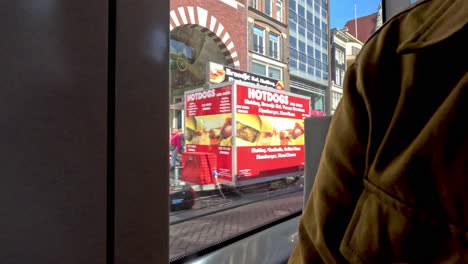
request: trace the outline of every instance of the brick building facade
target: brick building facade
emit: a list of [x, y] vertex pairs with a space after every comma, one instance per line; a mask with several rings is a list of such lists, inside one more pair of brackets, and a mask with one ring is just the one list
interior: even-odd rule
[[170, 29], [172, 31], [178, 27], [192, 27], [197, 29], [208, 35], [218, 46], [222, 50], [226, 57], [227, 64], [242, 70], [247, 70], [247, 14], [245, 0], [241, 1], [229, 0], [172, 0], [170, 14]]

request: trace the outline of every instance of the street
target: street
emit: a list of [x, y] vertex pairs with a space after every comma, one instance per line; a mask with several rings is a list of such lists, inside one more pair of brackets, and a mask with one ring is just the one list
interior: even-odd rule
[[216, 206], [171, 213], [170, 220], [171, 224], [170, 229], [170, 258], [173, 260], [195, 252], [201, 249], [243, 233], [265, 224], [269, 223], [287, 215], [301, 210], [303, 203], [303, 194], [302, 189], [297, 187], [268, 192], [246, 195], [222, 204], [220, 197], [213, 196], [206, 200], [206, 205], [211, 199], [212, 205], [218, 203]]

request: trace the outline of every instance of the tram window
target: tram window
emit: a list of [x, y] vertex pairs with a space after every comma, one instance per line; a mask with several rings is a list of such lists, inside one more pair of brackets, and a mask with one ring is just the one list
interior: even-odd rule
[[[303, 204], [303, 124], [301, 118], [274, 117], [270, 112], [251, 112], [255, 105], [252, 98], [246, 98], [250, 105], [233, 106], [235, 87], [225, 81], [240, 80], [247, 86], [264, 91], [272, 91], [276, 86], [261, 88], [265, 83], [283, 81], [284, 91], [291, 98], [306, 99], [306, 106], [310, 107], [315, 115], [330, 115], [332, 105], [326, 89], [342, 89], [340, 76], [336, 76], [335, 72], [344, 72], [349, 65], [345, 62], [353, 59], [352, 48], [361, 47], [367, 39], [382, 23], [382, 7], [380, 0], [362, 1], [335, 0], [327, 1], [318, 0], [290, 2], [286, 5], [272, 5], [273, 9], [280, 7], [289, 9], [289, 14], [299, 14], [300, 30], [288, 30], [288, 25], [296, 26], [296, 21], [280, 21], [257, 14], [266, 10], [260, 0], [255, 11], [235, 1], [211, 1], [207, 4], [196, 0], [178, 1], [173, 0], [171, 4], [170, 35], [170, 115], [168, 127], [168, 138], [176, 150], [167, 150], [171, 158], [171, 170], [167, 172], [170, 179], [170, 258], [174, 261], [231, 238], [289, 215], [301, 212]], [[253, 51], [253, 43], [246, 42], [253, 39], [255, 27], [278, 35], [278, 46], [283, 55], [276, 60]], [[216, 100], [218, 93], [213, 91], [214, 87], [226, 87], [222, 99]], [[264, 50], [267, 55], [271, 48], [268, 39], [264, 39]], [[300, 19], [315, 13], [313, 20], [302, 23]], [[344, 53], [346, 60], [337, 59], [335, 49]], [[255, 70], [256, 65], [264, 65], [265, 73]], [[266, 108], [268, 102], [257, 101]], [[230, 10], [227, 15], [218, 10]], [[260, 83], [258, 78], [267, 78]], [[229, 110], [220, 112], [221, 107]], [[238, 98], [241, 92], [235, 90]], [[363, 19], [369, 16], [373, 19]]]

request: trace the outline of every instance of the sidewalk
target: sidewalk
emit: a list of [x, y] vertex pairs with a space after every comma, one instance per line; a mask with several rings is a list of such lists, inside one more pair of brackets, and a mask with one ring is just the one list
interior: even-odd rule
[[191, 220], [170, 226], [170, 259], [180, 257], [187, 253], [192, 253], [199, 249], [209, 246], [221, 241], [228, 239], [257, 227], [271, 222], [289, 214], [296, 212], [302, 208], [303, 204], [303, 192], [296, 192], [273, 198], [237, 207], [217, 213], [195, 218]]

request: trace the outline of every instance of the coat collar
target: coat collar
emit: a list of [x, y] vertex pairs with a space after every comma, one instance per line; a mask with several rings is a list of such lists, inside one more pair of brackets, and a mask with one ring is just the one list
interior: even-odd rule
[[[408, 53], [434, 45], [448, 38], [461, 30], [468, 25], [468, 7], [467, 0], [458, 0], [430, 1], [426, 0], [411, 7], [414, 12], [408, 13], [407, 19], [409, 24], [416, 24], [423, 20], [423, 24], [413, 33], [399, 45], [397, 52], [401, 54]], [[434, 1], [434, 5], [430, 3]]]

